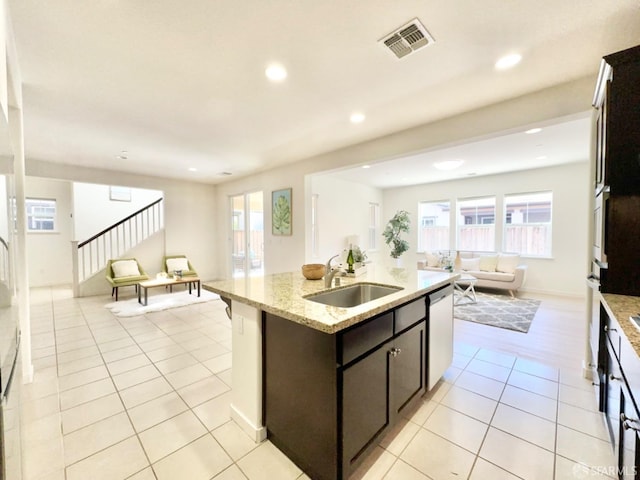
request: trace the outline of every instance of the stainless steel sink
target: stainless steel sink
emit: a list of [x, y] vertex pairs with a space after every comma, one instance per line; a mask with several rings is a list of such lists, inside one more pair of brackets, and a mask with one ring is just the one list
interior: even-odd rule
[[402, 287], [375, 284], [363, 282], [354, 284], [349, 286], [307, 295], [302, 298], [327, 305], [338, 307], [354, 307], [399, 291]]

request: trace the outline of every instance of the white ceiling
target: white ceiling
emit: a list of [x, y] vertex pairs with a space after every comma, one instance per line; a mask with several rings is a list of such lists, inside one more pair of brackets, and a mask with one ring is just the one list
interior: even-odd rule
[[[215, 183], [298, 160], [590, 75], [595, 79], [600, 56], [640, 43], [640, 3], [636, 0], [541, 0], [535, 1], [459, 0], [454, 3], [432, 0], [235, 0], [92, 0], [9, 0], [23, 81], [26, 158]], [[424, 24], [437, 42], [398, 61], [378, 40], [416, 17]], [[446, 154], [467, 156], [469, 172], [513, 167], [514, 158], [485, 153], [492, 141], [482, 144], [482, 163], [474, 164], [463, 146]], [[523, 61], [511, 71], [497, 72], [492, 65], [501, 55], [516, 51], [523, 55]], [[267, 81], [263, 71], [272, 60], [284, 64], [290, 76], [277, 85]], [[353, 126], [348, 119], [353, 111], [363, 111], [367, 120]], [[127, 159], [115, 158], [124, 149]]]
[[[523, 128], [513, 132], [503, 132], [487, 139], [471, 141], [460, 145], [439, 148], [426, 152], [383, 161], [363, 164], [359, 166], [329, 173], [335, 177], [380, 188], [388, 188], [431, 183], [462, 178], [525, 170], [576, 162], [586, 161], [589, 157], [591, 120], [589, 115], [578, 115], [577, 118], [563, 119], [557, 123], [535, 126], [543, 129], [539, 132], [527, 134]], [[438, 162], [463, 160], [463, 162], [457, 169], [445, 171], [440, 170], [433, 165]]]

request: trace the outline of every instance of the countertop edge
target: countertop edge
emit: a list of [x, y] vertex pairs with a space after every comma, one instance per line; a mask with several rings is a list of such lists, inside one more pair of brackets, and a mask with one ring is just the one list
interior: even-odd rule
[[604, 293], [601, 294], [602, 302], [607, 313], [615, 319], [622, 329], [624, 334], [638, 356], [640, 357], [640, 331], [632, 325], [629, 316], [640, 314], [640, 297]]
[[330, 325], [262, 302], [203, 283], [202, 288], [220, 295], [222, 297], [228, 298], [254, 307], [260, 310], [273, 314], [300, 324], [305, 325], [328, 334], [333, 334], [350, 327], [386, 311], [404, 304], [454, 282], [456, 275], [452, 275], [422, 289], [411, 291], [399, 297], [394, 298], [383, 304], [374, 306], [365, 312], [357, 313], [337, 323]]

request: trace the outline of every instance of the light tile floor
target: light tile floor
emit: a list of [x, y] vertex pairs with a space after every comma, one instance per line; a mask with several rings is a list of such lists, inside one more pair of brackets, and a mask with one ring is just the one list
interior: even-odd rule
[[[213, 479], [219, 480], [302, 479], [309, 478], [268, 441], [257, 446], [230, 420], [231, 364], [231, 333], [222, 302], [215, 301], [132, 318], [116, 318], [103, 307], [109, 297], [73, 299], [67, 289], [36, 289], [32, 291], [32, 347], [35, 370], [34, 382], [23, 387], [24, 480]], [[435, 479], [520, 479], [565, 480], [585, 478], [612, 478], [614, 460], [601, 415], [596, 411], [595, 394], [590, 383], [580, 377], [580, 370], [567, 370], [464, 343], [456, 343], [454, 361], [444, 378], [384, 440], [351, 479]]]

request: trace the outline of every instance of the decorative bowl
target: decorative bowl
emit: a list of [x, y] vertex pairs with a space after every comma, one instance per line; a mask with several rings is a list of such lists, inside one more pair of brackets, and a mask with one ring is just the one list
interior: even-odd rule
[[302, 266], [302, 273], [305, 278], [311, 280], [318, 280], [324, 277], [325, 271], [325, 264], [306, 264]]

